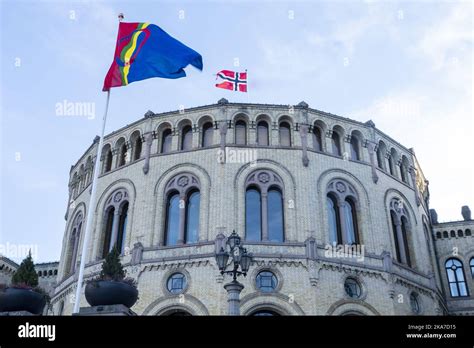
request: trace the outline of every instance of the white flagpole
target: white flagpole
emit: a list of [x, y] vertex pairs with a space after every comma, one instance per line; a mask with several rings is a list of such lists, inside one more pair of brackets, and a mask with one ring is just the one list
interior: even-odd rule
[[91, 194], [88, 208], [86, 224], [86, 228], [83, 241], [82, 251], [76, 292], [73, 313], [77, 313], [79, 312], [83, 278], [85, 265], [87, 258], [88, 245], [92, 226], [93, 215], [96, 198], [97, 184], [100, 168], [100, 160], [102, 149], [109, 103], [110, 97], [110, 88], [107, 92], [107, 96], [105, 110], [103, 118], [101, 134], [97, 150], [96, 163], [95, 161], [92, 183]]

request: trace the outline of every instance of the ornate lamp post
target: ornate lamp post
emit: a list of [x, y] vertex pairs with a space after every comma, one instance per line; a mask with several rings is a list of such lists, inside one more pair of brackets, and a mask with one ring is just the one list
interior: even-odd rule
[[[228, 315], [240, 315], [240, 293], [244, 287], [241, 283], [237, 281], [237, 277], [241, 275], [245, 277], [249, 269], [252, 258], [251, 254], [247, 252], [245, 248], [242, 247], [241, 239], [234, 230], [227, 240], [226, 246], [221, 248], [221, 250], [215, 254], [218, 267], [222, 275], [226, 274], [230, 274], [233, 276], [233, 280], [225, 285], [224, 286], [228, 294]], [[230, 263], [228, 263], [230, 256], [232, 259], [232, 267], [230, 270], [226, 270]]]

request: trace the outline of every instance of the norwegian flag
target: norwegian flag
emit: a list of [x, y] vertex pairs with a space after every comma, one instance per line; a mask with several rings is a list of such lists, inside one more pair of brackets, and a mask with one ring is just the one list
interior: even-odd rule
[[215, 85], [216, 87], [230, 90], [234, 91], [247, 92], [247, 72], [236, 72], [228, 70], [222, 70], [217, 73], [217, 78], [224, 80], [224, 81]]

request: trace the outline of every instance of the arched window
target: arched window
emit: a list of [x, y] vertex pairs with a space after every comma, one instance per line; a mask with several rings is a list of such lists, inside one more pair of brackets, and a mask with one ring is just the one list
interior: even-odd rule
[[185, 243], [194, 243], [198, 242], [199, 236], [199, 224], [200, 202], [200, 194], [198, 190], [192, 191], [188, 194], [186, 208], [186, 224]]
[[408, 184], [409, 183], [408, 174], [408, 165], [409, 167], [408, 159], [404, 156], [403, 155], [402, 160], [400, 166], [401, 177], [403, 182]]
[[317, 151], [323, 151], [322, 142], [322, 138], [321, 129], [318, 127], [314, 126], [312, 130], [311, 136], [312, 136], [313, 149]]
[[341, 146], [341, 142], [339, 134], [337, 132], [333, 131], [331, 136], [332, 142], [332, 153], [337, 156], [342, 156]]
[[354, 160], [360, 160], [360, 145], [359, 141], [356, 137], [352, 136], [351, 137], [350, 143], [351, 155], [351, 159]]
[[189, 125], [182, 127], [181, 151], [182, 150], [191, 150], [192, 148], [192, 127]]
[[342, 244], [342, 238], [340, 222], [339, 214], [339, 210], [337, 206], [337, 201], [334, 195], [328, 194], [327, 197], [328, 225], [329, 223], [329, 235], [330, 243]]
[[409, 240], [410, 228], [409, 218], [403, 203], [400, 199], [394, 198], [390, 203], [390, 213], [393, 237], [394, 237], [395, 249], [395, 253], [397, 257], [397, 261], [410, 267], [412, 266], [412, 262], [410, 246]]
[[386, 147], [385, 145], [381, 140], [378, 145], [376, 154], [377, 156], [377, 165], [380, 169], [385, 170], [385, 163]]
[[246, 136], [247, 130], [247, 126], [245, 121], [241, 120], [240, 120], [235, 123], [235, 143], [239, 145], [246, 145], [247, 141], [247, 134]]
[[118, 251], [122, 253], [124, 249], [127, 230], [127, 220], [129, 208], [128, 192], [124, 189], [119, 189], [110, 195], [105, 204], [104, 211], [103, 237], [102, 252], [102, 257], [105, 258], [115, 245]]
[[213, 144], [213, 137], [214, 131], [212, 122], [207, 122], [203, 125], [202, 130], [202, 147], [206, 147], [214, 145]]
[[169, 128], [163, 130], [161, 140], [161, 153], [167, 153], [171, 151], [172, 141], [172, 130]]
[[259, 121], [257, 125], [257, 141], [258, 145], [263, 146], [268, 146], [269, 144], [269, 130], [268, 123], [265, 121]]
[[393, 176], [397, 176], [396, 165], [396, 163], [398, 159], [398, 155], [395, 149], [392, 148], [389, 159], [389, 170], [391, 175]]
[[142, 139], [139, 132], [136, 132], [132, 138], [133, 140], [133, 160], [135, 161], [140, 159], [141, 158], [142, 148]]
[[82, 213], [78, 213], [74, 219], [71, 228], [71, 233], [69, 241], [69, 255], [67, 256], [66, 271], [69, 274], [73, 274], [76, 268], [78, 250], [79, 246], [80, 238], [83, 222], [83, 217]]
[[179, 234], [179, 221], [180, 217], [179, 210], [179, 192], [174, 192], [169, 195], [167, 201], [166, 227], [165, 229], [166, 233], [165, 238], [165, 245], [174, 245], [178, 244]]
[[448, 232], [447, 231], [443, 231], [443, 238], [448, 238], [449, 236], [448, 237]]
[[102, 173], [106, 173], [110, 171], [112, 168], [112, 164], [113, 156], [111, 148], [109, 144], [108, 144], [104, 146], [102, 152], [102, 156], [101, 160], [103, 161]]
[[119, 167], [125, 165], [127, 160], [127, 147], [125, 143], [121, 145], [119, 152], [119, 161], [118, 165]]
[[165, 190], [166, 202], [166, 209], [165, 232], [163, 242], [166, 246], [188, 243], [195, 243], [199, 241], [200, 207], [200, 200], [201, 200], [199, 180], [194, 175], [187, 173], [177, 175], [170, 180], [166, 186]]
[[474, 258], [473, 256], [470, 260], [470, 265], [471, 275], [473, 279], [474, 277]]
[[272, 310], [258, 310], [254, 312], [249, 316], [280, 316], [280, 314]]
[[445, 267], [449, 286], [451, 295], [451, 297], [462, 297], [469, 296], [465, 280], [463, 266], [462, 262], [455, 258], [449, 258], [445, 263]]
[[328, 225], [329, 239], [331, 243], [344, 244], [350, 245], [359, 244], [359, 231], [357, 215], [357, 209], [356, 205], [358, 201], [357, 194], [354, 188], [348, 182], [337, 179], [331, 181], [327, 187], [326, 203], [328, 218]]
[[284, 121], [280, 123], [279, 128], [280, 145], [283, 146], [291, 146], [291, 128], [289, 123]]
[[271, 171], [265, 170], [259, 170], [250, 174], [246, 181], [246, 191], [245, 224], [246, 228], [245, 237], [248, 241], [262, 241], [284, 242], [284, 224], [283, 183], [281, 178]]

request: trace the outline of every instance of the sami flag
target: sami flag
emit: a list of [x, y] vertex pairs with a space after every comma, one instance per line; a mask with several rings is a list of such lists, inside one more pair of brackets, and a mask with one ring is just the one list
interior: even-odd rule
[[220, 70], [216, 75], [218, 76], [215, 78], [219, 78], [224, 81], [215, 85], [216, 87], [230, 90], [234, 91], [247, 92], [247, 72], [236, 72], [228, 70]]
[[108, 91], [112, 87], [116, 87], [125, 86], [133, 82], [155, 77], [174, 79], [187, 76], [183, 68], [190, 64], [200, 70], [203, 70], [202, 56], [198, 53], [172, 37], [156, 25], [145, 23], [130, 23], [120, 22], [119, 27], [114, 59], [106, 76], [104, 82], [103, 91]]

